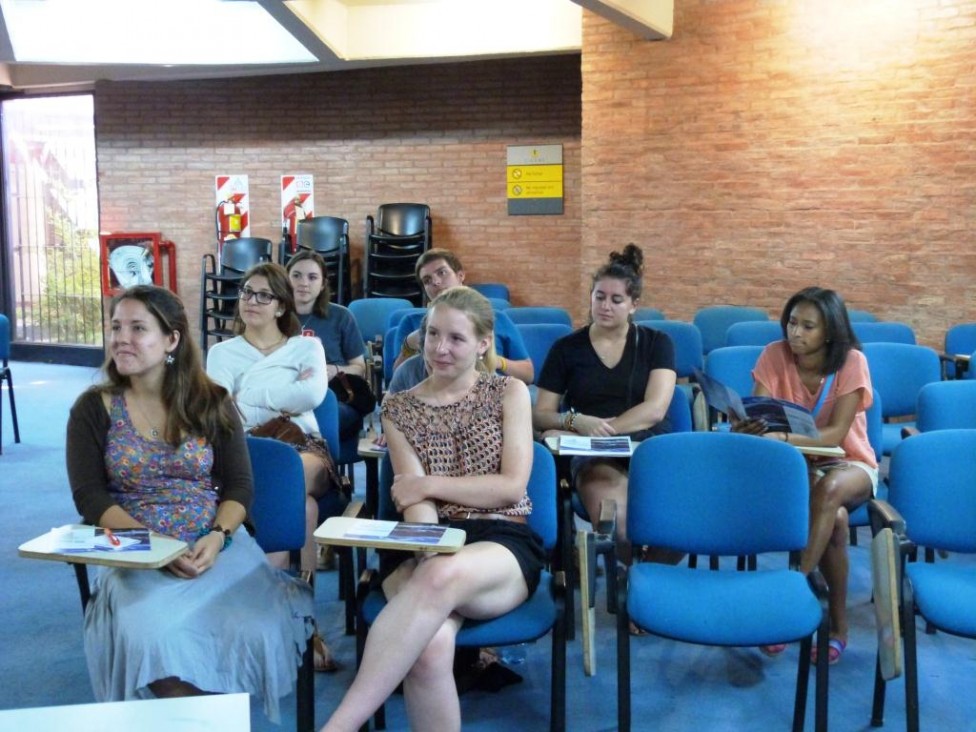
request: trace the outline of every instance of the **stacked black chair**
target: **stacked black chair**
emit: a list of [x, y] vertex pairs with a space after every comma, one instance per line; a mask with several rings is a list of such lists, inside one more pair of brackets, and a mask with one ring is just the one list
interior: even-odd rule
[[[317, 252], [326, 263], [328, 280], [333, 302], [346, 306], [351, 298], [351, 291], [349, 241], [349, 225], [346, 219], [329, 216], [315, 216], [299, 222], [297, 228], [297, 253], [305, 250]], [[279, 251], [279, 260], [284, 266], [294, 254], [284, 251]]]
[[262, 261], [272, 261], [272, 241], [252, 236], [224, 241], [218, 262], [213, 254], [205, 254], [202, 259], [201, 286], [201, 320], [200, 327], [202, 352], [206, 354], [210, 335], [219, 341], [235, 336], [232, 328], [242, 277], [251, 267]]
[[394, 297], [405, 298], [417, 306], [422, 306], [424, 294], [414, 275], [415, 265], [420, 256], [431, 247], [431, 221], [429, 205], [414, 203], [380, 204], [376, 218], [367, 215], [364, 266], [364, 297]]

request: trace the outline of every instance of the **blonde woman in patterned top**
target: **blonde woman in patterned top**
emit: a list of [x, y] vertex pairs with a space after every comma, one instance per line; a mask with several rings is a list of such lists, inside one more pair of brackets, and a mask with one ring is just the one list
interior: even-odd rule
[[408, 520], [447, 523], [467, 531], [467, 544], [456, 554], [417, 558], [403, 553], [403, 561], [387, 576], [382, 587], [389, 601], [369, 631], [360, 672], [322, 732], [358, 730], [402, 681], [408, 716], [413, 730], [461, 730], [460, 708], [453, 673], [455, 637], [465, 618], [487, 619], [502, 615], [524, 602], [536, 588], [544, 559], [541, 542], [525, 522], [532, 508], [526, 492], [532, 458], [531, 408], [527, 387], [515, 378], [493, 375], [493, 312], [488, 300], [470, 288], [455, 287], [439, 295], [430, 306], [423, 350], [432, 370], [430, 376], [412, 389], [388, 396], [383, 407], [383, 422], [395, 475], [391, 499]]

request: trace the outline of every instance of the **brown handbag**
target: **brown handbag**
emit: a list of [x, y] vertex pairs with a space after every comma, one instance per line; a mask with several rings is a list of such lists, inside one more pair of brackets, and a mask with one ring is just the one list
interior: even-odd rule
[[306, 434], [287, 414], [274, 418], [249, 430], [249, 434], [253, 436], [271, 438], [301, 447], [305, 447], [307, 440]]

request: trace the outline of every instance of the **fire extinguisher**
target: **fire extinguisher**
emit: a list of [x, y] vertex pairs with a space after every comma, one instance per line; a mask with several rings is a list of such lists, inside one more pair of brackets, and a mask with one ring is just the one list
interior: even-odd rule
[[239, 237], [242, 230], [242, 216], [243, 212], [239, 202], [228, 199], [217, 204], [215, 211], [215, 220], [216, 236], [219, 250], [225, 240]]
[[300, 221], [304, 221], [309, 216], [304, 209], [302, 199], [297, 195], [293, 200], [291, 210], [286, 212], [288, 224], [287, 233], [289, 248], [289, 252], [293, 254], [297, 249], [298, 242], [297, 231], [297, 226]]

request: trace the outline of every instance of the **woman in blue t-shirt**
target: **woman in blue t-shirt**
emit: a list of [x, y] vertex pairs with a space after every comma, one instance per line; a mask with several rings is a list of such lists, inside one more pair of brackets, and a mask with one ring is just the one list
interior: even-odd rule
[[[331, 294], [328, 282], [326, 264], [320, 255], [311, 251], [302, 251], [287, 262], [287, 269], [294, 296], [296, 309], [303, 335], [318, 337], [321, 341], [326, 354], [327, 372], [330, 381], [340, 372], [365, 378], [366, 368], [363, 339], [354, 317], [347, 308], [330, 302]], [[339, 436], [343, 438], [358, 434], [363, 425], [363, 416], [350, 404], [339, 401]]]

